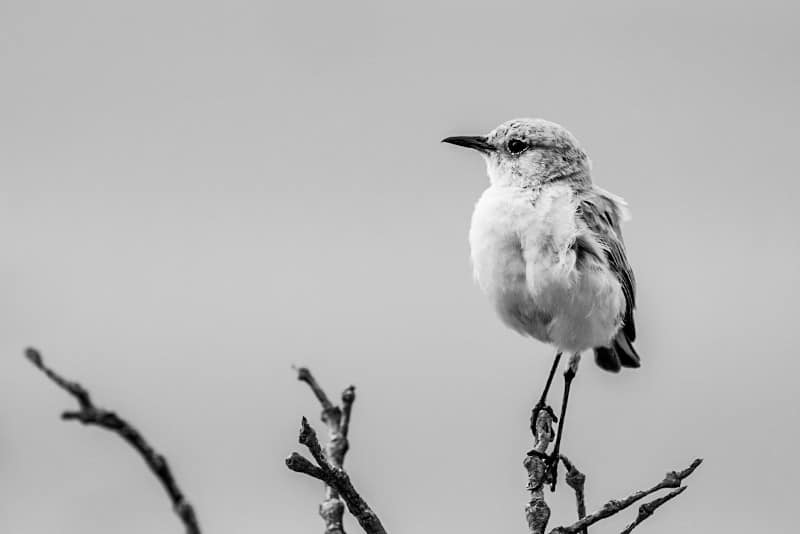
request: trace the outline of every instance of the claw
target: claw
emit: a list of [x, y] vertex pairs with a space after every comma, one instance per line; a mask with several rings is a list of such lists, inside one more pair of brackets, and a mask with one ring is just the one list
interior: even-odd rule
[[536, 450], [531, 450], [527, 452], [527, 456], [534, 457], [536, 457], [545, 461], [545, 462], [549, 462], [551, 456], [547, 454]]
[[536, 432], [536, 423], [538, 419], [539, 412], [543, 410], [547, 412], [551, 418], [553, 422], [558, 422], [558, 417], [556, 416], [552, 407], [541, 402], [538, 402], [534, 407], [531, 416], [531, 420], [530, 424], [531, 430], [535, 438]]

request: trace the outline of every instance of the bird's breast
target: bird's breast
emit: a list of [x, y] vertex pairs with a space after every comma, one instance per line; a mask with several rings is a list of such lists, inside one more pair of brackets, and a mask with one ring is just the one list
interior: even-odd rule
[[543, 191], [517, 188], [492, 186], [483, 193], [476, 205], [473, 214], [469, 237], [474, 275], [480, 287], [494, 305], [504, 323], [516, 330], [544, 341], [550, 341], [547, 329], [552, 317], [531, 292], [531, 264], [552, 265], [558, 263], [559, 252], [568, 248], [568, 242], [574, 235], [574, 208], [568, 205], [572, 195], [567, 187], [555, 186]]
[[533, 191], [516, 188], [493, 186], [486, 190], [477, 203], [473, 214], [469, 237], [475, 278], [494, 306], [503, 322], [514, 330], [546, 342], [551, 342], [563, 350], [576, 351], [606, 344], [619, 327], [624, 304], [620, 284], [602, 261], [586, 261], [580, 267], [576, 261], [575, 243], [577, 237], [588, 230], [579, 224], [575, 195], [566, 185], [555, 184], [543, 190]]

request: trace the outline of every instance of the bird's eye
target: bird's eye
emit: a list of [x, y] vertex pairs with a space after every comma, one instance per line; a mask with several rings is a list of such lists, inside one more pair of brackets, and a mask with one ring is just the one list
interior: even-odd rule
[[507, 149], [510, 154], [515, 155], [520, 154], [529, 148], [528, 143], [519, 139], [511, 139], [507, 144]]

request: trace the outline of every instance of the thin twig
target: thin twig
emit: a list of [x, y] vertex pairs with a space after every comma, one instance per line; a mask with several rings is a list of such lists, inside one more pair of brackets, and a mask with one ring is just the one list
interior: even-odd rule
[[[586, 515], [585, 495], [584, 490], [586, 478], [566, 456], [562, 454], [559, 459], [564, 463], [567, 470], [566, 478], [566, 482], [573, 490], [575, 494], [578, 519], [583, 519]], [[580, 534], [586, 534], [588, 529], [585, 528], [580, 531]]]
[[[349, 448], [348, 435], [353, 403], [355, 399], [355, 386], [349, 386], [342, 394], [342, 407], [334, 406], [309, 369], [302, 367], [296, 369], [298, 380], [307, 383], [322, 406], [321, 418], [328, 428], [329, 434], [329, 440], [325, 447], [325, 454], [334, 467], [343, 468], [345, 456]], [[327, 534], [345, 534], [343, 524], [344, 504], [335, 487], [331, 485], [326, 485], [326, 497], [319, 507], [319, 513], [325, 524]]]
[[318, 440], [316, 433], [304, 417], [301, 423], [299, 442], [307, 447], [317, 465], [312, 464], [309, 460], [296, 452], [292, 453], [286, 460], [287, 467], [293, 471], [306, 474], [315, 478], [334, 488], [345, 502], [349, 511], [356, 519], [367, 534], [387, 534], [379, 519], [353, 486], [346, 472], [330, 463], [326, 457]]
[[355, 386], [351, 385], [342, 392], [342, 407], [341, 430], [342, 434], [347, 438], [349, 431], [349, 426], [351, 418], [352, 406], [355, 399]]
[[683, 492], [688, 487], [682, 486], [665, 495], [648, 502], [639, 507], [637, 518], [624, 529], [620, 534], [630, 534], [631, 531], [643, 521], [652, 515], [658, 507], [662, 505]]
[[148, 466], [167, 492], [175, 512], [185, 526], [187, 534], [200, 534], [200, 529], [194, 509], [182, 492], [173, 476], [165, 457], [158, 453], [134, 427], [115, 413], [95, 406], [92, 401], [89, 392], [78, 383], [66, 380], [53, 370], [46, 366], [41, 355], [36, 349], [28, 348], [25, 352], [26, 358], [56, 384], [75, 398], [80, 406], [80, 411], [64, 411], [61, 416], [63, 420], [77, 420], [84, 424], [98, 426], [117, 434], [134, 448], [142, 457]]
[[613, 500], [608, 502], [599, 510], [568, 526], [557, 527], [550, 531], [550, 534], [575, 534], [597, 522], [621, 511], [643, 498], [659, 490], [666, 488], [679, 488], [683, 479], [691, 475], [698, 466], [702, 463], [702, 459], [695, 459], [689, 467], [679, 472], [669, 472], [662, 481], [649, 489], [636, 492], [630, 496], [621, 500]]
[[307, 383], [321, 404], [324, 410], [329, 410], [333, 408], [333, 406], [323, 389], [319, 385], [311, 373], [310, 370], [304, 367], [294, 368], [296, 371], [298, 380]]

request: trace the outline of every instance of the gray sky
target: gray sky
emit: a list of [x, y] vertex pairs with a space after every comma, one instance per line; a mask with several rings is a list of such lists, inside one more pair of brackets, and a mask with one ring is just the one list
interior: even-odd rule
[[[645, 364], [639, 371], [613, 376], [585, 363], [575, 383], [563, 449], [587, 473], [589, 509], [650, 484], [699, 455], [707, 460], [685, 493], [642, 526], [648, 533], [793, 531], [798, 464], [796, 306], [800, 291], [797, 143], [800, 132], [797, 8], [768, 3], [675, 3], [646, 8], [635, 2], [569, 8], [537, 3], [425, 3], [154, 2], [40, 2], [0, 1], [0, 296], [0, 531], [11, 534], [180, 532], [166, 498], [138, 457], [114, 435], [57, 420], [74, 403], [21, 359], [23, 346], [38, 346], [53, 366], [91, 388], [97, 402], [128, 417], [168, 456], [208, 533], [319, 532], [320, 485], [284, 469], [302, 414], [317, 420], [319, 407], [289, 369], [292, 363], [309, 365], [332, 395], [352, 382], [358, 387], [348, 463], [353, 478], [392, 532], [524, 532], [526, 422], [551, 360], [552, 349], [505, 330], [471, 280], [466, 235], [471, 208], [487, 182], [480, 158], [438, 143], [446, 135], [483, 133], [510, 117], [539, 116], [564, 124], [583, 142], [593, 160], [597, 183], [629, 200], [635, 218], [624, 230], [640, 289], [637, 346]], [[554, 524], [572, 520], [573, 503], [565, 490], [552, 498]], [[629, 514], [601, 528], [608, 533], [630, 520]]]

